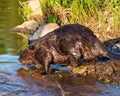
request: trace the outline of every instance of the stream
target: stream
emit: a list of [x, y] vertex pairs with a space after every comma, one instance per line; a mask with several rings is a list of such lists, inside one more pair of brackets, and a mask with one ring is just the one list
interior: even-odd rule
[[23, 65], [18, 61], [19, 56], [19, 52], [22, 50], [23, 44], [23, 38], [15, 33], [11, 31], [11, 28], [22, 23], [23, 21], [21, 17], [17, 14], [18, 12], [18, 6], [19, 8], [18, 0], [1, 0], [0, 5], [0, 96], [120, 96], [120, 85], [111, 84], [107, 84], [96, 80], [93, 78], [87, 77], [83, 78], [64, 71], [62, 72], [57, 72], [48, 76], [43, 76], [39, 74], [39, 70], [34, 70], [34, 68], [30, 70], [25, 69]]

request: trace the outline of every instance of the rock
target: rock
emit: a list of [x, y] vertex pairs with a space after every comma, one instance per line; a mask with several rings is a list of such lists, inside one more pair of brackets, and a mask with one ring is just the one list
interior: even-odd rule
[[28, 17], [27, 15], [27, 20], [33, 20], [40, 21], [41, 18], [39, 17], [42, 17], [43, 13], [40, 5], [40, 1], [38, 0], [30, 0], [26, 2], [31, 9], [32, 13], [32, 15], [31, 13]]
[[22, 24], [17, 26], [12, 29], [12, 31], [22, 33], [20, 34], [25, 34], [25, 32], [30, 32], [30, 33], [36, 30], [38, 26], [38, 23], [34, 20], [29, 20], [31, 21], [27, 21]]
[[22, 35], [24, 37], [28, 37], [24, 35], [27, 33], [32, 34], [33, 34], [38, 27], [39, 23], [42, 23], [43, 18], [42, 20], [42, 13], [43, 15], [41, 8], [39, 0], [30, 0], [24, 3], [27, 4], [30, 8], [32, 12], [31, 14], [27, 16], [27, 20], [29, 20], [24, 22], [24, 23], [13, 28], [12, 31], [17, 32], [18, 32], [18, 34]]
[[36, 12], [37, 11], [38, 13], [38, 9], [42, 14], [42, 11], [40, 7], [40, 3], [39, 0], [30, 0], [26, 2], [30, 7], [32, 11], [32, 12]]
[[34, 36], [29, 37], [29, 41], [32, 41], [42, 37], [52, 31], [60, 27], [58, 24], [54, 23], [47, 23], [49, 24], [44, 24], [39, 27], [37, 31], [32, 35]]

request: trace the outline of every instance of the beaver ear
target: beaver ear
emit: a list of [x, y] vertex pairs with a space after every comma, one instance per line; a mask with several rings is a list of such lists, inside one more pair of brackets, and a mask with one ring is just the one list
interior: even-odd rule
[[27, 47], [31, 50], [34, 50], [35, 48], [35, 46], [34, 45], [30, 45]]

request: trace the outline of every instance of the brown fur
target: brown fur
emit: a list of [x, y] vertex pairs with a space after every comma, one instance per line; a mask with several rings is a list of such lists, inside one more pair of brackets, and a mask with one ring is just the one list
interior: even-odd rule
[[20, 56], [20, 61], [26, 65], [33, 64], [33, 63], [37, 65], [37, 66], [42, 65], [45, 71], [45, 73], [48, 73], [49, 71], [50, 64], [53, 63], [55, 64], [66, 63], [73, 61], [71, 60], [75, 61], [76, 64], [78, 64], [79, 60], [82, 59], [90, 60], [95, 58], [99, 56], [104, 56], [108, 55], [107, 49], [108, 48], [104, 47], [104, 44], [100, 42], [98, 38], [94, 35], [92, 31], [86, 27], [78, 24], [69, 24], [71, 25], [66, 25], [55, 30], [54, 31], [49, 33], [43, 37], [35, 41], [31, 44], [30, 44], [26, 50], [24, 50]]

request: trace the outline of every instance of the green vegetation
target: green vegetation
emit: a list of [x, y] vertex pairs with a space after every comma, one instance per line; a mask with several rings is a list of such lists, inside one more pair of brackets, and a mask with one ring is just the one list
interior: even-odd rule
[[[40, 2], [43, 12], [44, 13], [46, 22], [55, 22], [60, 24], [63, 25], [71, 23], [77, 23], [82, 24], [89, 27], [91, 29], [96, 33], [101, 40], [104, 40], [113, 37], [113, 38], [120, 37], [120, 31], [119, 33], [120, 27], [120, 1], [118, 0], [40, 0]], [[105, 36], [106, 33], [109, 36]]]
[[120, 11], [120, 1], [118, 0], [40, 0], [40, 1], [44, 14], [47, 15], [47, 18], [48, 22], [49, 20], [54, 22], [55, 19], [57, 23], [59, 20], [61, 24], [74, 23], [81, 23], [88, 20], [88, 19], [93, 18], [96, 20], [97, 20], [101, 23], [105, 23], [107, 21], [103, 20], [105, 16], [110, 16], [114, 19], [114, 23], [117, 24], [120, 22], [116, 22], [120, 19], [119, 17]]
[[24, 20], [26, 21], [27, 20], [27, 16], [29, 16], [32, 12], [29, 6], [24, 2], [19, 1], [20, 6], [18, 10], [20, 11], [18, 11], [20, 15], [23, 19]]
[[[98, 37], [102, 40], [105, 40], [112, 37], [113, 38], [120, 37], [120, 31], [119, 33], [120, 27], [120, 1], [118, 0], [39, 0], [44, 16], [43, 15], [44, 22], [55, 22], [61, 24], [59, 25], [63, 25], [73, 23], [78, 23], [84, 25], [88, 27], [96, 33]], [[29, 8], [27, 6], [20, 2], [21, 6], [23, 6], [24, 11], [23, 12], [24, 15], [22, 15], [24, 18], [28, 16], [27, 15], [31, 13]], [[107, 35], [109, 36], [105, 36], [105, 34]]]
[[13, 36], [11, 40], [11, 42], [14, 42], [14, 44], [12, 43], [10, 43], [10, 47], [11, 45], [14, 49], [14, 51], [12, 53], [16, 55], [20, 54], [28, 45], [28, 40], [25, 38], [21, 36], [14, 33], [12, 34], [11, 35]]

